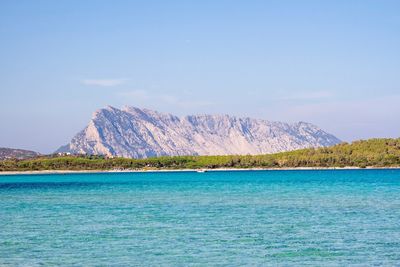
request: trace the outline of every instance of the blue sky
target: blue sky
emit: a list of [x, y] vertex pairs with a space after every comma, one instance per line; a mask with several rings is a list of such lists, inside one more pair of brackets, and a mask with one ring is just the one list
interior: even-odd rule
[[333, 1], [285, 1], [103, 1], [2, 1], [0, 3], [0, 117], [1, 123], [0, 146], [32, 149], [43, 153], [51, 152], [69, 141], [71, 137], [88, 123], [94, 110], [109, 105], [120, 107], [127, 105], [150, 108], [179, 115], [205, 113], [220, 113], [290, 122], [301, 121], [311, 122], [347, 141], [373, 137], [400, 137], [400, 1], [337, 0]]

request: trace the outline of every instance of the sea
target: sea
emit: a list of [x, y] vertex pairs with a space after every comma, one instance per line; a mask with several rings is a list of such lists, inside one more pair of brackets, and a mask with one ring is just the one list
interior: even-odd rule
[[400, 266], [400, 170], [396, 169], [362, 170], [280, 170], [250, 171], [210, 171], [202, 173], [186, 171], [168, 172], [20, 175], [0, 175], [0, 266]]

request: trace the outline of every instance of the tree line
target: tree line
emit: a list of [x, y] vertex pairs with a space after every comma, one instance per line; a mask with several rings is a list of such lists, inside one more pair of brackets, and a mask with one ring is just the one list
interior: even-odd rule
[[182, 156], [158, 157], [143, 159], [117, 158], [107, 158], [102, 156], [88, 155], [46, 156], [23, 160], [8, 160], [0, 161], [0, 171], [24, 171], [47, 170], [113, 170], [164, 169], [196, 169], [235, 168], [285, 168], [308, 167], [359, 167], [363, 168], [368, 167], [400, 167], [400, 138], [395, 139], [373, 139], [357, 141], [350, 143], [342, 143], [334, 146], [322, 148], [311, 148], [273, 154], [257, 155], [235, 155], [213, 156]]

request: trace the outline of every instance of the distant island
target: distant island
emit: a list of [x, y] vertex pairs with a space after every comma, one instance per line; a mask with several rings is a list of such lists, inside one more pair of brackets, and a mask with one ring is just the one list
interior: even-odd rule
[[176, 156], [154, 157], [142, 159], [137, 159], [117, 157], [109, 157], [98, 155], [79, 155], [57, 154], [45, 156], [37, 156], [31, 159], [9, 159], [0, 161], [0, 171], [4, 172], [35, 171], [98, 171], [123, 170], [127, 171], [142, 170], [167, 170], [190, 169], [238, 169], [261, 168], [266, 169], [303, 168], [334, 168], [353, 167], [357, 168], [376, 167], [400, 167], [400, 138], [395, 139], [373, 139], [357, 141], [350, 143], [343, 143], [329, 147], [304, 149], [281, 153], [258, 155], [235, 155], [213, 156]]
[[33, 158], [41, 155], [40, 153], [28, 150], [20, 149], [6, 148], [0, 147], [0, 160], [15, 159], [24, 159]]
[[68, 144], [59, 148], [56, 152], [67, 152], [73, 154], [85, 154], [132, 158], [143, 158], [165, 156], [207, 155], [253, 155], [268, 154], [307, 148], [331, 146], [342, 142], [337, 137], [310, 123], [304, 122], [288, 123], [228, 115], [190, 115], [182, 117], [143, 108], [131, 107], [118, 108], [107, 106], [94, 112], [92, 118], [84, 129], [75, 135]]

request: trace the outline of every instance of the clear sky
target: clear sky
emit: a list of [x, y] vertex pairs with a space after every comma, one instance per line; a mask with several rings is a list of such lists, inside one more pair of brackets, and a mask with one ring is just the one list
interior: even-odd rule
[[0, 146], [30, 149], [45, 153], [53, 151], [70, 140], [73, 135], [85, 127], [96, 109], [109, 105], [120, 107], [127, 105], [150, 108], [179, 115], [205, 113], [228, 114], [289, 122], [300, 121], [310, 122], [346, 141], [374, 137], [400, 137], [400, 1], [373, 0], [289, 1], [284, 0], [264, 1], [203, 0], [199, 1], [102, 1], [98, 0], [30, 1], [1, 0], [0, 8]]

